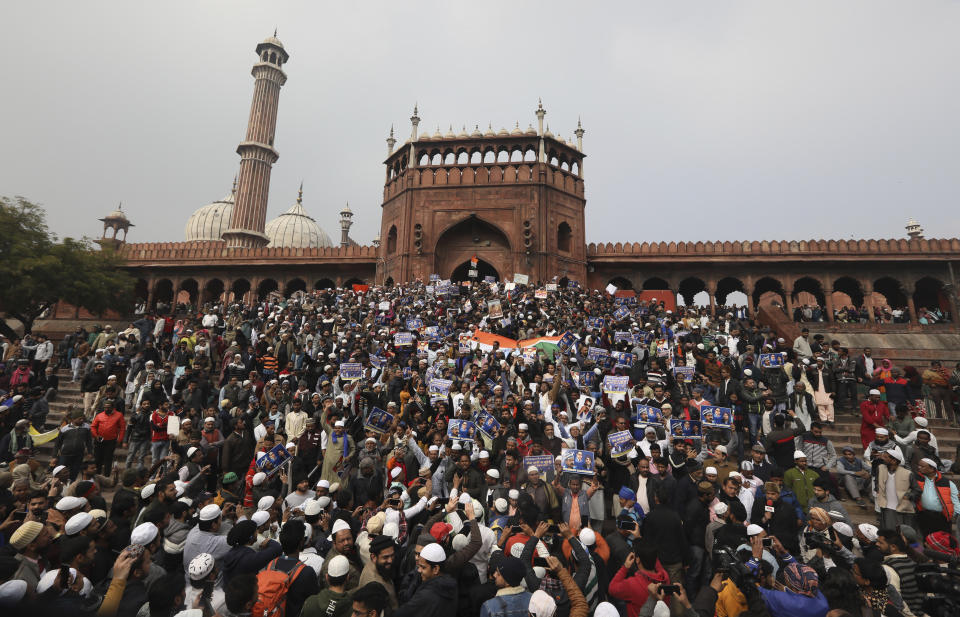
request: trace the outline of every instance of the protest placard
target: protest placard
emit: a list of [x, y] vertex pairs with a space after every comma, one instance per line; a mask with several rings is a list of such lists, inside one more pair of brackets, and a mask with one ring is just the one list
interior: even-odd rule
[[605, 322], [604, 318], [600, 317], [588, 317], [586, 320], [587, 327], [595, 329], [603, 329]]
[[499, 299], [495, 300], [491, 300], [487, 302], [488, 310], [488, 315], [490, 319], [500, 319], [503, 317], [503, 313], [500, 300]]
[[527, 285], [529, 280], [528, 275], [524, 274], [515, 273], [513, 279], [513, 283], [520, 285]]
[[609, 295], [613, 296], [616, 292], [618, 289], [616, 286], [611, 283], [606, 286], [605, 290]]
[[562, 353], [566, 353], [575, 345], [577, 338], [573, 333], [566, 331], [560, 338], [557, 342], [557, 346], [558, 350]]
[[683, 366], [674, 366], [673, 371], [674, 377], [679, 381], [686, 383], [692, 383], [695, 371], [695, 367]]
[[374, 407], [365, 419], [364, 425], [366, 429], [381, 434], [389, 432], [395, 417], [388, 412], [377, 407]]
[[610, 394], [627, 394], [629, 376], [618, 376], [608, 375], [604, 377], [603, 384], [603, 392]]
[[591, 476], [595, 475], [594, 458], [594, 453], [588, 450], [566, 449], [561, 449], [561, 468], [562, 472]]
[[413, 318], [407, 320], [406, 324], [407, 330], [414, 331], [418, 330], [423, 327], [423, 320], [419, 318]]
[[389, 311], [391, 307], [391, 305], [389, 301], [383, 301], [379, 303], [379, 310], [382, 311]]
[[669, 433], [671, 437], [679, 437], [687, 439], [702, 439], [702, 431], [700, 421], [677, 419], [671, 419], [669, 422]]
[[452, 380], [436, 378], [432, 378], [428, 384], [428, 391], [431, 396], [446, 397], [449, 392], [452, 385]]
[[558, 289], [558, 285], [555, 283], [548, 283], [545, 285], [546, 291], [551, 292], [556, 292]]
[[362, 365], [359, 363], [344, 363], [340, 365], [339, 372], [339, 376], [344, 380], [358, 380], [362, 378]]
[[554, 466], [555, 460], [553, 456], [548, 454], [549, 455], [539, 455], [527, 456], [523, 458], [523, 468], [526, 469], [532, 466], [536, 468], [544, 475], [552, 475], [555, 469]]
[[176, 415], [171, 413], [167, 418], [167, 434], [174, 436], [179, 435], [180, 431], [180, 417]]
[[608, 357], [609, 353], [606, 349], [593, 347], [588, 347], [588, 359], [595, 363], [599, 363], [602, 359]]
[[403, 367], [402, 370], [402, 378], [404, 379], [408, 379], [412, 378], [413, 372], [411, 367]]
[[489, 283], [495, 283], [496, 281], [496, 277], [487, 275], [488, 276], [484, 276], [484, 282]]
[[614, 311], [613, 316], [616, 321], [621, 321], [627, 318], [630, 314], [630, 310], [625, 306], [620, 306]]
[[255, 463], [258, 470], [264, 472], [269, 478], [278, 472], [284, 463], [292, 457], [282, 444], [277, 444]]
[[641, 428], [651, 425], [663, 425], [663, 414], [662, 410], [656, 407], [639, 404], [635, 404], [632, 415], [631, 420], [634, 426]]
[[765, 353], [759, 355], [759, 366], [762, 368], [771, 368], [784, 367], [785, 353]]
[[730, 429], [733, 415], [731, 408], [715, 406], [702, 406], [700, 409], [702, 426], [707, 427], [725, 429]]
[[394, 346], [412, 346], [414, 343], [414, 334], [407, 332], [398, 332], [394, 334]]
[[608, 441], [610, 448], [610, 454], [614, 457], [618, 457], [626, 455], [635, 445], [635, 440], [629, 430], [613, 432], [608, 434]]
[[615, 361], [615, 366], [620, 367], [631, 367], [635, 361], [636, 358], [634, 354], [625, 352], [612, 351], [610, 355]]
[[478, 430], [488, 437], [492, 439], [496, 438], [501, 427], [501, 423], [493, 416], [488, 412], [484, 410], [479, 410], [474, 418], [475, 424]]
[[465, 441], [474, 442], [476, 435], [476, 426], [474, 422], [465, 420], [453, 419], [448, 420], [447, 438], [457, 441]]
[[539, 290], [535, 290], [534, 295], [535, 299], [540, 300], [546, 300], [548, 296], [547, 290], [543, 289], [545, 290], [537, 289]]
[[569, 289], [576, 289], [580, 287], [579, 282], [574, 280], [568, 280], [567, 287]]

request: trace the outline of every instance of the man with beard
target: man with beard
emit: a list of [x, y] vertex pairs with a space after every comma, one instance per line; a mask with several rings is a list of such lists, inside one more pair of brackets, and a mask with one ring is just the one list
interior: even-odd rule
[[395, 568], [394, 563], [397, 551], [395, 543], [391, 537], [386, 535], [377, 535], [370, 541], [370, 560], [365, 566], [360, 576], [359, 586], [364, 586], [371, 582], [376, 582], [382, 585], [387, 592], [389, 600], [389, 611], [397, 610], [398, 604], [394, 583]]
[[356, 549], [353, 533], [349, 524], [344, 519], [338, 519], [334, 522], [331, 532], [333, 543], [326, 557], [319, 576], [320, 580], [325, 580], [328, 566], [334, 556], [343, 555], [349, 562], [349, 569], [345, 585], [346, 591], [351, 591], [359, 586], [360, 573], [363, 566]]

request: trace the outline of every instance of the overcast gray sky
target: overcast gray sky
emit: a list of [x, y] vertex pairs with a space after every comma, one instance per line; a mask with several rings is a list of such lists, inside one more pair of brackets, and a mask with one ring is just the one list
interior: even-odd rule
[[99, 218], [121, 202], [135, 226], [129, 241], [183, 240], [185, 220], [195, 209], [228, 193], [240, 159], [234, 150], [244, 135], [253, 86], [254, 46], [276, 28], [291, 56], [281, 97], [268, 219], [289, 208], [303, 179], [305, 206], [333, 238], [338, 236], [338, 213], [347, 200], [356, 214], [352, 237], [369, 244], [379, 228], [386, 137], [392, 122], [402, 140], [409, 134], [412, 104], [419, 102], [423, 128], [528, 126], [541, 96], [551, 130], [570, 139], [579, 115], [583, 118], [588, 241], [789, 239], [903, 236], [906, 219], [916, 216], [931, 237], [960, 237], [957, 211], [960, 152], [960, 1], [945, 1], [661, 2], [387, 2], [173, 1], [147, 3], [124, 1], [5, 2], [0, 32], [5, 84], [0, 95], [0, 195], [21, 195], [45, 205], [52, 229], [60, 235], [100, 235]]

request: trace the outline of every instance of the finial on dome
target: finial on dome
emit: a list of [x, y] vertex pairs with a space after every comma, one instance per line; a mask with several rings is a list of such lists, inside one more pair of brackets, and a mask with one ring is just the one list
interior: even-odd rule
[[275, 39], [277, 36], [278, 30], [276, 26], [273, 35]]
[[542, 102], [542, 98], [538, 97], [538, 110], [543, 110]]
[[392, 123], [390, 129], [390, 135], [389, 133], [390, 138], [394, 138], [394, 126]]
[[235, 175], [231, 191], [231, 194], [235, 196], [237, 191], [238, 179], [238, 177], [236, 173]]
[[301, 181], [298, 193], [297, 203], [302, 205], [303, 184], [303, 181]]

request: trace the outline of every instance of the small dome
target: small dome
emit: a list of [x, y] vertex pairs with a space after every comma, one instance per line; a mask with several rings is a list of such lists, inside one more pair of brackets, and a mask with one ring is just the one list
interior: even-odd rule
[[229, 228], [236, 195], [232, 192], [226, 197], [197, 209], [188, 219], [185, 230], [186, 241], [221, 241], [223, 233]]
[[101, 220], [113, 220], [128, 221], [126, 214], [119, 208], [111, 212], [107, 215]]
[[284, 49], [282, 42], [275, 36], [270, 36], [262, 41], [261, 45], [271, 45], [281, 48], [279, 49]]
[[515, 128], [511, 133], [511, 135], [520, 136], [518, 135], [523, 135], [523, 131], [519, 126], [519, 122], [517, 122], [515, 126]]
[[498, 131], [497, 135], [500, 136], [507, 136], [510, 134], [509, 133], [505, 128], [501, 128], [500, 131]]
[[549, 127], [549, 125], [547, 125], [544, 136], [545, 137], [553, 138], [554, 136], [550, 130]]
[[533, 136], [537, 135], [537, 132], [531, 124], [525, 132], [525, 134], [529, 136]]
[[452, 125], [450, 125], [448, 129], [448, 131], [443, 137], [446, 139], [451, 139], [456, 137], [454, 133], [453, 132]]
[[432, 136], [432, 138], [438, 140], [443, 139], [443, 135], [439, 132], [439, 128], [437, 125], [435, 132]]
[[475, 125], [475, 130], [471, 133], [470, 137], [482, 137], [483, 135], [479, 129], [478, 125]]
[[332, 243], [329, 237], [316, 222], [313, 218], [306, 213], [302, 205], [302, 200], [298, 197], [297, 202], [286, 212], [266, 224], [265, 233], [270, 240], [268, 246], [273, 247], [306, 248], [320, 248], [331, 247]]
[[431, 136], [429, 134], [425, 133], [426, 134], [418, 135], [418, 141], [427, 141], [431, 140]]
[[482, 134], [486, 137], [492, 136], [496, 135], [492, 129], [492, 125], [488, 123], [488, 129]]
[[463, 138], [468, 137], [468, 134], [465, 126], [463, 126], [461, 132], [457, 134], [458, 139], [459, 138]]

